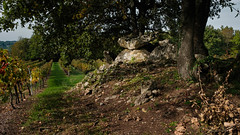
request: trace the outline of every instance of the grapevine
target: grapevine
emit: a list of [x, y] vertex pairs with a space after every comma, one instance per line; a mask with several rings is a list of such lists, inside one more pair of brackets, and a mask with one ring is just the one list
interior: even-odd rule
[[10, 57], [8, 51], [6, 50], [1, 49], [0, 52], [0, 100], [5, 101], [9, 99], [10, 99], [10, 103], [13, 109], [14, 107], [15, 109], [13, 101], [15, 96], [16, 101], [15, 103], [17, 104], [25, 98], [24, 91], [24, 90], [28, 89], [29, 93], [29, 95], [32, 95], [31, 86], [33, 84], [37, 86], [37, 83], [40, 83], [40, 87], [44, 85], [44, 81], [47, 77], [49, 74], [51, 68], [52, 62], [53, 61], [47, 62], [45, 61], [35, 62], [31, 65], [24, 64], [24, 62], [23, 61], [16, 58], [14, 58]]

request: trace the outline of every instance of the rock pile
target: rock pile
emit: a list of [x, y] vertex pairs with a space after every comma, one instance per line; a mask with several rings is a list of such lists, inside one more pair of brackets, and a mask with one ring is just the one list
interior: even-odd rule
[[151, 38], [146, 36], [142, 36], [142, 37], [135, 38], [129, 39], [131, 38], [122, 37], [124, 38], [119, 38], [118, 42], [121, 47], [125, 48], [117, 57], [115, 60], [116, 63], [120, 62], [129, 63], [146, 62], [148, 61], [160, 64], [164, 64], [168, 63], [174, 64], [176, 63], [177, 55], [177, 47], [169, 42], [169, 40], [167, 40], [159, 41], [159, 46], [155, 47], [155, 49], [147, 51], [146, 49], [141, 49], [144, 48], [150, 48], [154, 46], [150, 44], [149, 41], [151, 41]]
[[[78, 84], [78, 88], [86, 90], [85, 91], [85, 95], [91, 93], [91, 94], [99, 90], [100, 85], [115, 78], [116, 79], [117, 77], [121, 78], [121, 76], [125, 76], [129, 74], [129, 73], [133, 73], [142, 72], [142, 70], [144, 69], [140, 68], [141, 63], [137, 64], [127, 64], [119, 62], [120, 63], [106, 64], [102, 65], [100, 68], [95, 70], [95, 71], [88, 73], [82, 81]], [[142, 66], [144, 66], [144, 63], [142, 63]]]
[[144, 46], [148, 43], [146, 39], [139, 37], [135, 38], [131, 38], [123, 37], [121, 38], [119, 38], [118, 42], [121, 47], [125, 48], [125, 50], [124, 50], [116, 57], [115, 62], [133, 63], [138, 62], [143, 62], [148, 60], [149, 58], [150, 53], [147, 50], [143, 49], [139, 49]]
[[176, 63], [177, 59], [177, 47], [174, 45], [170, 43], [168, 39], [161, 41], [159, 41], [159, 46], [158, 46], [151, 52], [150, 57], [150, 61], [154, 62], [155, 63], [168, 64], [172, 63], [170, 64]]
[[[118, 42], [120, 46], [125, 48], [117, 57], [111, 64], [107, 63], [103, 65], [98, 69], [94, 71], [87, 74], [81, 83], [79, 83], [77, 87], [83, 90], [85, 95], [89, 95], [103, 91], [103, 84], [110, 81], [114, 79], [120, 81], [118, 82], [124, 81], [120, 78], [129, 75], [129, 74], [134, 75], [138, 73], [145, 73], [150, 71], [160, 65], [162, 65], [165, 67], [168, 62], [175, 63], [177, 55], [176, 47], [172, 44], [170, 44], [168, 40], [160, 41], [159, 44], [151, 53], [146, 50], [140, 48], [144, 48], [144, 46], [148, 46], [151, 38], [147, 36], [144, 36], [136, 38], [125, 38], [127, 37], [120, 38]], [[134, 101], [133, 101], [135, 105], [140, 105], [145, 103], [153, 99], [160, 94], [160, 89], [158, 89], [155, 81], [151, 80], [145, 81], [147, 82], [143, 82], [141, 88], [141, 92], [136, 97]]]

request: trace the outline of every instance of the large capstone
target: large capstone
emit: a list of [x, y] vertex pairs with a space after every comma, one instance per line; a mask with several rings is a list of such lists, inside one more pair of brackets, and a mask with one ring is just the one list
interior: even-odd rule
[[123, 38], [119, 38], [118, 42], [121, 47], [132, 50], [135, 49], [137, 49], [145, 45], [145, 43], [139, 38], [133, 38], [121, 37]]

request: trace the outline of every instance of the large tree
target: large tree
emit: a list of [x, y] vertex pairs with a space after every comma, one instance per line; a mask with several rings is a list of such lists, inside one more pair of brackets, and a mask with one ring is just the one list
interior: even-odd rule
[[[74, 41], [71, 37], [79, 35], [89, 31], [95, 35], [102, 37], [99, 41], [92, 43], [96, 43], [93, 47], [104, 48], [100, 46], [103, 38], [110, 39], [116, 39], [120, 36], [132, 33], [134, 35], [140, 35], [149, 30], [158, 30], [169, 29], [175, 33], [178, 32], [179, 20], [179, 15], [182, 14], [182, 35], [181, 46], [179, 50], [178, 68], [181, 75], [185, 80], [191, 77], [193, 65], [195, 61], [195, 54], [206, 56], [208, 52], [203, 43], [203, 35], [208, 17], [218, 15], [222, 7], [228, 7], [232, 8], [231, 0], [150, 0], [69, 0], [41, 0], [36, 1], [32, 0], [0, 0], [1, 4], [0, 11], [3, 6], [3, 15], [0, 19], [0, 30], [11, 30], [17, 27], [16, 19], [20, 19], [22, 25], [33, 22], [34, 27], [42, 36], [47, 47], [46, 51], [54, 53], [54, 56], [60, 56], [59, 51], [69, 50], [68, 43]], [[71, 54], [71, 51], [66, 52], [65, 54]]]
[[188, 79], [191, 78], [193, 65], [195, 61], [195, 55], [198, 54], [204, 55], [208, 55], [208, 52], [205, 46], [204, 47], [203, 39], [205, 27], [206, 25], [210, 10], [210, 6], [211, 0], [184, 0], [182, 3], [182, 39], [181, 46], [179, 50], [178, 64], [178, 68], [179, 72], [184, 79]]
[[206, 25], [208, 17], [211, 16], [217, 15], [221, 11], [221, 7], [229, 7], [232, 9], [233, 2], [232, 4], [230, 0], [223, 0], [219, 2], [218, 0], [183, 0], [182, 3], [182, 39], [181, 46], [179, 50], [178, 65], [178, 70], [181, 76], [185, 79], [189, 79], [194, 76], [194, 72], [193, 67], [197, 57], [202, 56], [200, 57], [207, 56], [208, 52], [203, 42], [204, 32]]
[[20, 40], [15, 43], [13, 43], [15, 44], [11, 46], [11, 54], [13, 57], [17, 57], [22, 59], [25, 60], [29, 60], [30, 56], [29, 55], [29, 48], [30, 44], [29, 39], [25, 38], [21, 38]]
[[[77, 38], [87, 32], [98, 37], [98, 38], [93, 39], [98, 41], [92, 43], [90, 50], [92, 51], [97, 48], [99, 52], [105, 49], [111, 50], [116, 49], [117, 41], [118, 37], [131, 34], [135, 36], [143, 34], [147, 31], [167, 29], [172, 30], [175, 34], [178, 29], [178, 25], [180, 10], [179, 1], [175, 0], [171, 1], [148, 0], [144, 1], [136, 0], [81, 0], [43, 0], [39, 1], [27, 0], [6, 0], [1, 2], [3, 9], [2, 13], [3, 15], [0, 19], [0, 31], [2, 30], [6, 31], [13, 30], [18, 26], [17, 20], [19, 19], [22, 26], [27, 24], [40, 34], [43, 41], [45, 54], [49, 54], [50, 51], [53, 57], [60, 56], [60, 51], [64, 51], [69, 57], [71, 59], [75, 56], [80, 56], [68, 50], [81, 49], [81, 44], [76, 43]], [[103, 41], [110, 41], [112, 46], [106, 46], [109, 44]], [[76, 40], [72, 38], [76, 36]], [[92, 54], [96, 54], [94, 51]]]

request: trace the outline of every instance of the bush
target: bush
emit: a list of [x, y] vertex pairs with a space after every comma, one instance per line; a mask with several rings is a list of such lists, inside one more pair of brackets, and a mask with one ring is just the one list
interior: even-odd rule
[[95, 69], [97, 69], [104, 64], [106, 63], [99, 59], [95, 60], [97, 61], [93, 61], [93, 65]]
[[74, 59], [73, 61], [72, 59], [71, 65], [77, 69], [80, 70], [85, 73], [94, 69], [93, 66], [84, 60], [80, 59], [82, 60], [78, 60]]
[[96, 60], [88, 61], [87, 61], [83, 59], [78, 60], [74, 59], [73, 59], [71, 63], [72, 66], [77, 69], [80, 70], [85, 73], [91, 71], [95, 69], [97, 69], [102, 65], [105, 63], [103, 61], [99, 59], [95, 61]]

